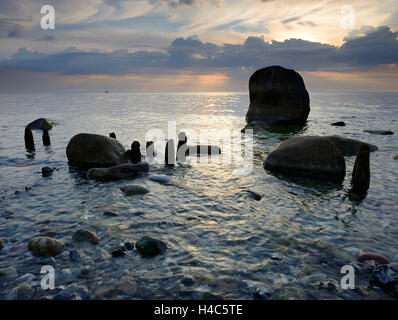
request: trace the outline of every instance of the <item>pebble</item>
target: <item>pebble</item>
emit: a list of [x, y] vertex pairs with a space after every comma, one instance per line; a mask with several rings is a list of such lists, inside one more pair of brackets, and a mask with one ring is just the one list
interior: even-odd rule
[[149, 192], [149, 190], [143, 186], [141, 185], [128, 185], [126, 186], [120, 187], [120, 189], [125, 195], [129, 196], [139, 194], [145, 194]]
[[85, 229], [80, 229], [74, 233], [72, 237], [73, 239], [74, 240], [78, 242], [89, 242], [93, 244], [97, 244], [99, 243], [99, 239], [95, 232]]
[[22, 284], [12, 289], [9, 295], [9, 299], [12, 300], [28, 300], [32, 299], [35, 293], [35, 290], [31, 285], [27, 284]]
[[162, 253], [167, 250], [167, 245], [162, 241], [148, 236], [144, 236], [136, 243], [136, 247], [141, 254], [146, 255], [153, 256]]
[[126, 254], [125, 253], [121, 248], [119, 248], [113, 251], [112, 252], [112, 257], [116, 258], [117, 257], [122, 257]]
[[124, 247], [128, 250], [134, 250], [134, 244], [131, 242], [128, 241], [124, 243]]
[[81, 259], [80, 253], [75, 249], [73, 249], [69, 251], [69, 257], [71, 261], [76, 261]]
[[9, 279], [14, 279], [18, 277], [18, 273], [16, 269], [13, 267], [8, 267], [0, 269], [0, 279], [4, 277], [4, 278]]
[[65, 245], [63, 241], [48, 237], [37, 237], [32, 239], [31, 239], [28, 244], [28, 248], [35, 254], [41, 255], [45, 255], [54, 256], [61, 253], [64, 249]]
[[110, 211], [105, 211], [103, 214], [107, 216], [114, 217], [118, 216], [119, 215], [115, 213]]
[[162, 176], [151, 176], [150, 175], [149, 180], [156, 182], [160, 184], [169, 185], [172, 183], [172, 178], [166, 175]]
[[188, 277], [183, 279], [182, 278], [181, 283], [186, 286], [191, 286], [195, 283], [194, 279]]

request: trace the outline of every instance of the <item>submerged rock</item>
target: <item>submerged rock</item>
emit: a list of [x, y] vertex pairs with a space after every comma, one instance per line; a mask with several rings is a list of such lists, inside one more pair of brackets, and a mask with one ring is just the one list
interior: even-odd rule
[[379, 264], [389, 264], [390, 262], [387, 258], [381, 255], [376, 253], [364, 252], [359, 255], [357, 259], [360, 262], [368, 261], [372, 260]]
[[256, 71], [250, 78], [249, 82], [250, 102], [249, 109], [246, 115], [246, 121], [253, 124], [262, 123], [269, 125], [304, 124], [306, 121], [310, 111], [310, 99], [303, 80], [301, 76], [296, 71], [284, 68], [280, 66], [270, 66]]
[[169, 185], [172, 183], [172, 178], [168, 176], [164, 175], [166, 176], [151, 176], [150, 175], [149, 180], [156, 182], [160, 184]]
[[145, 255], [152, 256], [165, 252], [167, 248], [166, 244], [162, 241], [148, 236], [144, 236], [136, 243], [136, 247], [141, 254]]
[[125, 194], [128, 196], [139, 194], [145, 194], [149, 192], [149, 190], [143, 186], [141, 185], [128, 185], [126, 186], [120, 187], [120, 190]]
[[85, 229], [80, 229], [74, 233], [72, 237], [73, 239], [74, 240], [78, 242], [89, 242], [93, 244], [97, 244], [99, 243], [99, 239], [95, 232]]
[[35, 293], [35, 290], [31, 285], [27, 284], [22, 284], [12, 289], [9, 295], [9, 299], [12, 300], [28, 300], [32, 299]]
[[126, 150], [118, 141], [118, 140], [104, 136], [95, 134], [81, 133], [71, 138], [66, 149], [67, 157], [70, 163], [71, 163], [85, 167], [100, 167], [98, 168], [116, 166], [127, 162]]
[[331, 125], [336, 126], [346, 126], [345, 122], [341, 121], [337, 121], [339, 122], [332, 123]]
[[38, 237], [31, 239], [28, 244], [28, 247], [34, 254], [43, 255], [55, 256], [63, 251], [65, 245], [63, 241], [48, 237]]
[[45, 177], [49, 176], [53, 173], [54, 169], [50, 167], [46, 166], [42, 168], [42, 175]]
[[5, 268], [1, 268], [0, 271], [0, 279], [3, 278], [10, 279], [14, 279], [18, 277], [18, 273], [16, 269], [13, 267], [7, 267]]
[[264, 163], [264, 168], [272, 172], [277, 172], [292, 175], [297, 175], [315, 178], [339, 181], [345, 177], [346, 167], [343, 155], [336, 146], [332, 143], [328, 137], [304, 136], [306, 137], [292, 137], [279, 144], [267, 157]]
[[125, 253], [121, 248], [117, 248], [119, 249], [116, 249], [111, 252], [112, 256], [112, 257], [116, 258], [117, 257], [122, 257], [126, 254]]
[[398, 160], [398, 155], [396, 155], [392, 158], [395, 160]]
[[28, 128], [32, 130], [51, 130], [53, 126], [47, 119], [43, 118], [40, 118], [33, 121], [27, 125], [27, 129]]
[[110, 180], [116, 180], [126, 178], [137, 177], [140, 172], [145, 172], [149, 171], [149, 165], [145, 162], [136, 164], [128, 163], [115, 166], [107, 168], [93, 168], [87, 171], [87, 177], [90, 179], [101, 180], [105, 181]]
[[110, 211], [106, 211], [102, 213], [107, 216], [114, 217], [118, 216], [118, 214]]
[[0, 241], [0, 252], [4, 247], [4, 242], [1, 238]]
[[260, 201], [264, 196], [264, 195], [254, 191], [250, 190], [246, 190], [254, 200]]
[[364, 132], [377, 135], [393, 135], [394, 133], [394, 132], [387, 130], [364, 130]]

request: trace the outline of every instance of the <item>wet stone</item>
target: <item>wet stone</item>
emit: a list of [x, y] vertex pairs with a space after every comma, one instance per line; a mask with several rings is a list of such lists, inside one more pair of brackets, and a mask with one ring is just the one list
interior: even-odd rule
[[46, 166], [42, 168], [42, 174], [44, 177], [49, 176], [53, 173], [54, 169], [50, 167]]
[[116, 258], [118, 257], [122, 257], [126, 254], [125, 253], [121, 248], [119, 248], [117, 249], [113, 251], [112, 251], [111, 255], [112, 253], [112, 257]]
[[195, 283], [194, 279], [188, 277], [186, 278], [185, 278], [181, 280], [181, 284], [185, 285], [186, 286], [191, 286]]
[[114, 217], [118, 216], [118, 214], [110, 211], [106, 211], [103, 213], [105, 216]]
[[136, 247], [141, 254], [145, 255], [152, 256], [165, 252], [167, 248], [166, 244], [162, 241], [148, 236], [144, 236], [136, 243]]
[[124, 247], [128, 250], [134, 250], [134, 244], [131, 242], [128, 241], [124, 243]]
[[74, 249], [73, 249], [69, 251], [69, 257], [71, 261], [76, 261], [81, 259], [81, 257], [78, 251]]
[[97, 244], [99, 243], [99, 239], [95, 232], [86, 229], [83, 229], [76, 231], [73, 235], [72, 239], [78, 242], [89, 242], [93, 244]]
[[28, 300], [32, 299], [35, 293], [35, 290], [31, 285], [27, 284], [22, 284], [17, 287], [11, 290], [9, 297], [10, 300]]

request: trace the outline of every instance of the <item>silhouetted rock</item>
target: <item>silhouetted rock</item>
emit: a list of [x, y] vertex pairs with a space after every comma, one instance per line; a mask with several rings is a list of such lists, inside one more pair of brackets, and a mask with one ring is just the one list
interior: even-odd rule
[[40, 118], [33, 121], [27, 125], [27, 129], [28, 128], [32, 130], [51, 130], [53, 126], [47, 119], [43, 118]]
[[249, 81], [250, 103], [249, 109], [246, 115], [246, 121], [255, 124], [279, 125], [290, 124], [305, 124], [310, 111], [310, 99], [302, 78], [296, 71], [277, 66], [272, 66], [258, 70], [251, 76]]
[[127, 163], [126, 151], [124, 147], [115, 139], [100, 135], [94, 134], [81, 133], [72, 137], [67, 146], [66, 152], [69, 162], [86, 167], [109, 167]]
[[128, 158], [133, 164], [141, 162], [141, 157], [142, 157], [140, 149], [140, 144], [138, 141], [134, 141], [131, 145], [131, 150], [128, 150], [127, 152], [127, 156]]
[[370, 148], [370, 152], [378, 151], [378, 147], [374, 145], [358, 140], [348, 138], [335, 135], [337, 136], [325, 136], [325, 138], [328, 138], [331, 142], [335, 144], [336, 146], [344, 156], [349, 156], [356, 155], [358, 152], [361, 145], [366, 145]]
[[393, 135], [394, 133], [392, 131], [386, 130], [364, 130], [364, 132], [377, 135]]
[[346, 126], [345, 122], [341, 121], [333, 123], [330, 125], [337, 126]]
[[31, 129], [27, 128], [25, 128], [24, 137], [25, 145], [26, 149], [30, 150], [34, 150], [35, 148], [34, 140], [33, 135]]
[[113, 132], [112, 131], [109, 135], [110, 138], [116, 139], [116, 134]]
[[100, 180], [104, 181], [111, 180], [115, 180], [134, 177], [138, 176], [140, 172], [145, 172], [149, 171], [149, 165], [145, 161], [141, 163], [135, 164], [128, 163], [120, 165], [107, 168], [91, 168], [87, 173], [87, 177], [90, 179]]
[[360, 148], [357, 155], [354, 166], [352, 176], [352, 183], [353, 191], [357, 192], [362, 193], [366, 192], [369, 188], [370, 180], [370, 149], [368, 145], [364, 144]]
[[346, 169], [344, 157], [337, 147], [332, 143], [328, 137], [306, 136], [304, 137], [292, 137], [279, 144], [267, 157], [264, 163], [264, 168], [271, 171], [291, 175], [297, 175], [330, 180], [342, 180], [345, 175]]
[[50, 167], [46, 166], [42, 168], [42, 173], [43, 177], [45, 177], [49, 176], [53, 173], [54, 169]]

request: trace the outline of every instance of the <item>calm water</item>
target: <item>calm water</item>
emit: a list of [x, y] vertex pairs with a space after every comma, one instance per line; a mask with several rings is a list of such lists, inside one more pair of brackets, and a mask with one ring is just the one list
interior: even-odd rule
[[[115, 132], [119, 141], [127, 147], [136, 139], [143, 147], [147, 129], [159, 128], [167, 132], [167, 121], [176, 121], [177, 128], [234, 130], [235, 139], [240, 137], [239, 130], [245, 126], [245, 115], [249, 103], [247, 94], [109, 94], [0, 95], [0, 239], [4, 239], [5, 247], [0, 253], [0, 268], [12, 267], [17, 270], [18, 276], [0, 278], [0, 298], [4, 299], [12, 288], [21, 283], [31, 283], [36, 289], [36, 297], [67, 297], [74, 288], [89, 291], [83, 298], [181, 298], [186, 299], [201, 298], [206, 291], [225, 299], [252, 299], [255, 288], [271, 292], [270, 299], [341, 299], [390, 298], [378, 289], [367, 289], [371, 272], [355, 260], [361, 250], [378, 252], [398, 263], [398, 173], [398, 161], [392, 159], [398, 153], [398, 94], [311, 94], [311, 114], [306, 127], [296, 133], [279, 133], [257, 132], [254, 137], [254, 166], [251, 174], [237, 177], [234, 172], [243, 162], [229, 164], [221, 158], [215, 163], [193, 162], [170, 169], [154, 164], [149, 175], [169, 175], [173, 181], [169, 186], [148, 180], [148, 175], [137, 179], [105, 183], [86, 180], [83, 174], [68, 166], [65, 151], [68, 141], [75, 133], [86, 132], [104, 134]], [[292, 134], [299, 135], [343, 135], [376, 144], [380, 149], [371, 155], [371, 186], [365, 200], [356, 202], [348, 197], [349, 183], [354, 157], [346, 157], [347, 175], [343, 185], [316, 184], [310, 181], [285, 179], [271, 175], [262, 168], [263, 159], [278, 142]], [[67, 250], [78, 249], [82, 260], [73, 262], [66, 254], [50, 259], [33, 257], [27, 248], [28, 239], [41, 234], [67, 241]], [[152, 258], [144, 258], [134, 250], [122, 258], [111, 258], [108, 253], [125, 240], [136, 241], [145, 234], [164, 240], [168, 246], [166, 253]], [[30, 154], [25, 151], [23, 137], [24, 126], [38, 117], [46, 117], [56, 125], [50, 133], [52, 146], [42, 147], [40, 132], [34, 132], [37, 152]], [[340, 284], [340, 267], [351, 263], [357, 270], [356, 290], [326, 290], [317, 288], [320, 282], [329, 281]], [[52, 264], [56, 272], [56, 290], [44, 291], [40, 288], [40, 269], [42, 264]], [[98, 245], [73, 243], [72, 234], [83, 226], [95, 231], [101, 239]], [[118, 187], [132, 183], [144, 184], [150, 191], [147, 195], [125, 197]], [[40, 172], [44, 165], [58, 168], [51, 177], [43, 178]], [[371, 135], [363, 130], [394, 130], [393, 136]], [[261, 201], [254, 200], [246, 190], [255, 191], [265, 195]], [[336, 121], [346, 121], [347, 127], [334, 127], [329, 124]], [[185, 285], [180, 281], [185, 278], [193, 278], [193, 285]], [[117, 212], [117, 218], [103, 215], [104, 211]], [[190, 141], [197, 141], [198, 137], [187, 134]]]

